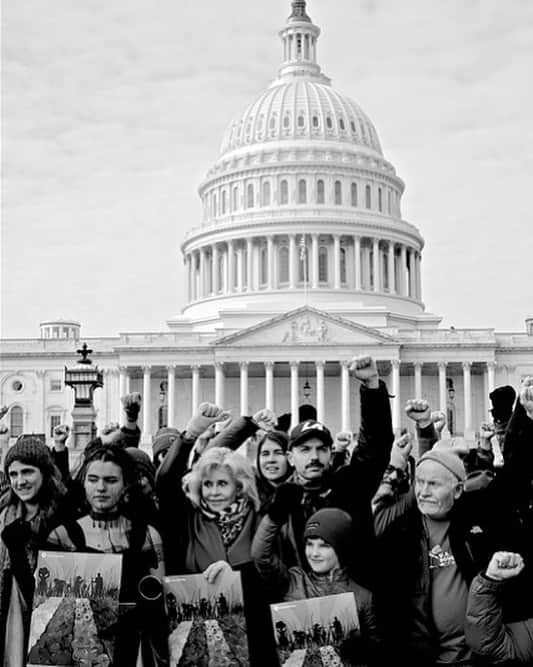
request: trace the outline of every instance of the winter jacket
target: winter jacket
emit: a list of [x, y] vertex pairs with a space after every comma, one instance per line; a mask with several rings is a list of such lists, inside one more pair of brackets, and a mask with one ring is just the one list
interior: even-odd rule
[[501, 594], [507, 583], [493, 581], [482, 575], [477, 575], [472, 582], [469, 593], [465, 625], [465, 633], [467, 642], [474, 652], [485, 659], [488, 664], [499, 664], [511, 662], [518, 664], [533, 664], [533, 618], [506, 624], [504, 624]]

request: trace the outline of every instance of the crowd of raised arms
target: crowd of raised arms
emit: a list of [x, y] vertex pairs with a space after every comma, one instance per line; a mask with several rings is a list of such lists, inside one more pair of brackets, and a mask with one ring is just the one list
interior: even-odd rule
[[301, 406], [298, 424], [289, 429], [291, 418], [263, 408], [252, 416], [231, 417], [222, 406], [202, 402], [183, 429], [161, 428], [153, 437], [151, 457], [139, 448], [140, 432], [137, 423], [142, 398], [137, 392], [123, 396], [124, 424], [112, 424], [87, 445], [79, 462], [69, 461], [69, 427], [56, 427], [53, 448], [26, 434], [9, 447], [7, 427], [1, 426], [3, 470], [0, 474], [0, 651], [3, 665], [25, 666], [38, 550], [123, 554], [120, 602], [136, 609], [118, 629], [114, 665], [168, 665], [164, 609], [145, 604], [141, 582], [171, 574], [201, 573], [212, 583], [228, 568], [241, 572], [251, 665], [277, 665], [269, 604], [344, 593], [355, 595], [360, 627], [346, 665], [442, 665], [533, 664], [533, 378], [524, 378], [520, 387], [500, 387], [491, 393], [493, 421], [481, 425], [477, 443], [446, 436], [446, 416], [417, 396], [404, 406], [413, 428], [393, 433], [389, 394], [372, 357], [354, 357], [349, 370], [360, 385], [360, 422], [356, 438], [345, 432], [332, 435], [326, 424], [317, 421], [313, 406]]

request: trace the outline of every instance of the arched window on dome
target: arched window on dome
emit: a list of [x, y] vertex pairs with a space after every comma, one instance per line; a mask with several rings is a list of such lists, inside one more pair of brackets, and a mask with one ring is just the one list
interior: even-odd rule
[[234, 211], [238, 210], [238, 186], [234, 186], [232, 192], [232, 210]]
[[289, 283], [289, 249], [286, 245], [282, 245], [279, 249], [279, 282], [281, 285]]
[[319, 283], [326, 284], [328, 283], [328, 250], [327, 246], [321, 245], [319, 248], [319, 264], [318, 269]]
[[260, 246], [259, 255], [259, 282], [261, 286], [267, 285], [268, 265], [267, 249], [266, 245]]
[[391, 192], [390, 188], [387, 193], [387, 211], [390, 216], [392, 213], [392, 209]]
[[265, 206], [269, 206], [271, 202], [271, 188], [270, 183], [269, 181], [265, 181], [263, 182], [262, 195], [262, 205]]
[[217, 215], [217, 198], [216, 193], [213, 193], [212, 198], [212, 216], [214, 219]]
[[277, 114], [273, 113], [270, 119], [269, 124], [269, 128], [272, 130], [274, 130], [276, 126], [276, 115]]
[[23, 410], [21, 406], [13, 406], [10, 411], [10, 426], [9, 428], [11, 437], [20, 437], [23, 433]]
[[288, 204], [288, 183], [285, 179], [280, 182], [280, 205], [284, 205]]
[[344, 120], [343, 118], [339, 118], [339, 126], [341, 130], [345, 130], [345, 125]]
[[254, 190], [253, 183], [252, 185], [251, 183], [247, 185], [247, 208], [252, 208], [254, 205]]
[[365, 206], [367, 209], [371, 209], [372, 205], [371, 196], [371, 189], [370, 185], [366, 185], [365, 188]]
[[309, 35], [306, 34], [304, 40], [304, 58], [307, 60], [309, 60], [309, 52], [310, 54], [309, 45]]
[[206, 275], [206, 282], [207, 284], [206, 293], [210, 295], [213, 291], [213, 283], [212, 260], [212, 256], [209, 252], [206, 255], [205, 269]]
[[346, 250], [343, 246], [340, 249], [340, 278], [341, 284], [347, 284], [347, 269], [346, 254]]
[[342, 205], [342, 186], [341, 182], [337, 180], [334, 184], [334, 199], [335, 205]]
[[356, 126], [354, 121], [352, 119], [350, 123], [350, 124], [352, 132], [355, 133], [356, 133]]
[[317, 115], [313, 115], [312, 120], [312, 125], [315, 129], [319, 128], [319, 119]]
[[226, 199], [227, 195], [226, 194], [226, 190], [222, 190], [221, 195], [221, 214], [224, 215], [226, 214]]
[[327, 116], [326, 121], [326, 125], [328, 129], [332, 129], [333, 125], [332, 120], [330, 116]]
[[303, 114], [300, 114], [298, 117], [297, 122], [298, 128], [303, 128], [305, 124], [305, 122]]
[[357, 207], [358, 203], [357, 183], [353, 182], [351, 184], [351, 206], [353, 207]]
[[317, 204], [324, 204], [325, 202], [325, 192], [324, 181], [320, 178], [317, 182]]
[[380, 186], [378, 189], [378, 208], [379, 212], [383, 212], [383, 194], [382, 189]]
[[284, 117], [283, 121], [283, 125], [284, 129], [289, 129], [290, 127], [290, 118], [288, 114]]
[[306, 204], [307, 202], [307, 189], [306, 180], [301, 178], [298, 182], [298, 203], [301, 204]]

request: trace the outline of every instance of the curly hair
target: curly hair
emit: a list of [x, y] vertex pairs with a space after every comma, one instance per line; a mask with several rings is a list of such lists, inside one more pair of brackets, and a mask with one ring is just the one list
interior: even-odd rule
[[254, 470], [250, 462], [243, 456], [226, 447], [213, 447], [206, 450], [193, 466], [190, 472], [185, 475], [182, 480], [182, 487], [185, 494], [195, 506], [199, 507], [201, 500], [201, 488], [203, 479], [214, 470], [225, 470], [236, 483], [238, 496], [248, 498], [256, 511], [260, 505], [259, 495], [257, 490]]

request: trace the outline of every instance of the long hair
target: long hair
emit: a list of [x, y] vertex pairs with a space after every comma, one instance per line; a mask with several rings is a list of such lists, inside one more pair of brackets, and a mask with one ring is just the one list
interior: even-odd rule
[[200, 506], [202, 494], [201, 489], [203, 479], [214, 470], [223, 470], [229, 473], [237, 485], [237, 495], [249, 499], [255, 510], [259, 509], [260, 504], [259, 495], [257, 490], [254, 471], [250, 462], [243, 456], [226, 447], [214, 447], [206, 450], [194, 465], [191, 471], [182, 478], [182, 487], [186, 495], [196, 507]]
[[257, 474], [260, 479], [267, 484], [271, 484], [270, 480], [267, 480], [262, 471], [260, 459], [260, 455], [264, 444], [268, 441], [275, 442], [283, 451], [286, 457], [287, 469], [284, 475], [278, 480], [276, 480], [276, 484], [283, 482], [293, 473], [293, 468], [289, 463], [287, 455], [288, 445], [288, 436], [285, 432], [277, 430], [273, 430], [265, 433], [258, 444], [256, 462]]
[[83, 491], [83, 498], [81, 498], [80, 509], [86, 513], [90, 508], [85, 493], [84, 485], [90, 465], [94, 462], [109, 462], [115, 464], [121, 469], [124, 483], [124, 491], [120, 500], [118, 510], [130, 516], [134, 516], [134, 505], [139, 502], [140, 496], [140, 490], [138, 486], [136, 465], [134, 461], [130, 455], [123, 449], [115, 445], [102, 445], [92, 448], [83, 461], [76, 475], [75, 480], [79, 488], [80, 492]]

